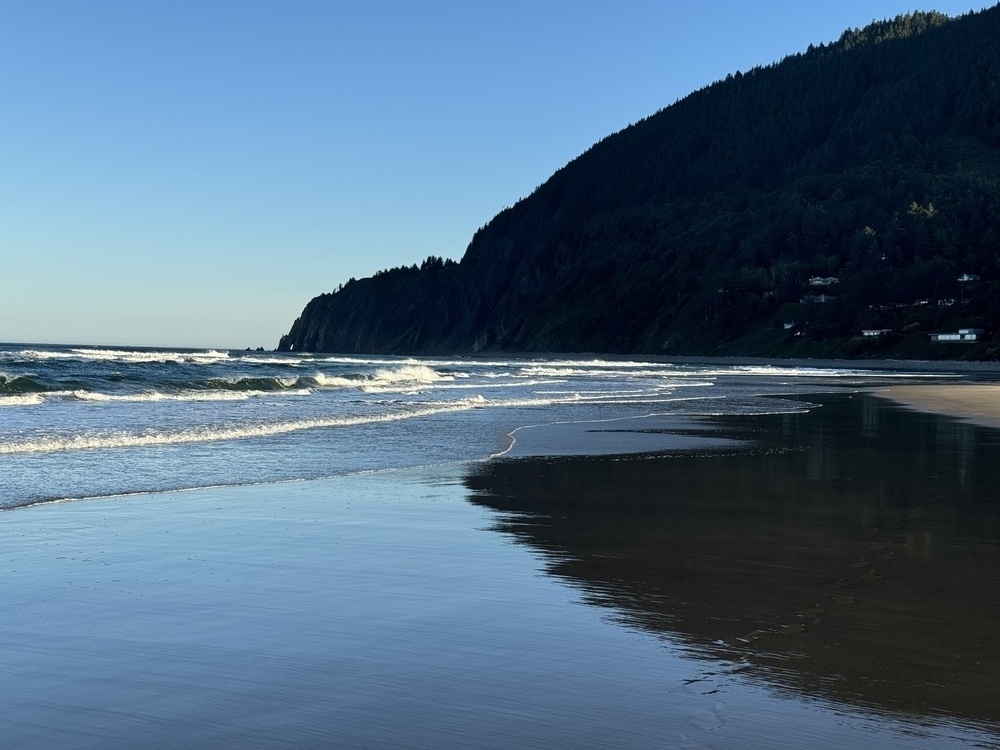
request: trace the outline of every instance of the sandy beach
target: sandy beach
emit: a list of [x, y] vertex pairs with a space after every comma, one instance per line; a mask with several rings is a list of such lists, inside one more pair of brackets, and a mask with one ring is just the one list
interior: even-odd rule
[[[697, 430], [679, 421], [590, 423], [574, 436], [567, 426], [518, 432], [522, 458], [370, 473], [325, 480], [107, 498], [35, 506], [0, 513], [4, 651], [0, 687], [6, 697], [0, 732], [13, 747], [480, 747], [955, 748], [1000, 745], [1000, 722], [992, 692], [1000, 659], [994, 638], [999, 580], [996, 441], [978, 427], [895, 407], [867, 393], [816, 397], [823, 407], [806, 412], [703, 420]], [[666, 451], [657, 456], [529, 457], [559, 440]]]
[[[461, 471], [406, 471], [288, 485], [208, 490], [37, 506], [5, 513], [1, 519], [4, 656], [0, 679], [6, 702], [0, 728], [9, 747], [281, 748], [738, 747], [861, 747], [874, 730], [880, 747], [911, 748], [902, 723], [886, 733], [864, 714], [853, 719], [803, 701], [776, 698], [733, 663], [689, 659], [681, 648], [648, 633], [619, 625], [577, 589], [545, 573], [544, 555], [493, 529], [498, 515], [468, 502]], [[949, 747], [940, 737], [919, 747]], [[780, 742], [770, 734], [781, 726]]]
[[955, 384], [900, 385], [877, 391], [876, 394], [910, 408], [931, 413], [952, 416], [971, 423], [994, 428], [1000, 428], [1000, 384], [955, 383]]

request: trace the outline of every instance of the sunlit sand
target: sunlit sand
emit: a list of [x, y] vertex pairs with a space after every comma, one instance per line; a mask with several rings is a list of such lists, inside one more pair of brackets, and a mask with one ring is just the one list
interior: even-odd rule
[[914, 385], [894, 386], [876, 393], [910, 408], [932, 413], [953, 416], [975, 424], [989, 427], [1000, 428], [1000, 384], [951, 384], [947, 385]]

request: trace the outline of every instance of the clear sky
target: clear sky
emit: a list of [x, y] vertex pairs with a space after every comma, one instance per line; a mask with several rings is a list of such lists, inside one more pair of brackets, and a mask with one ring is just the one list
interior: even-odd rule
[[460, 259], [474, 231], [599, 139], [722, 77], [837, 38], [844, 29], [920, 8], [957, 15], [988, 4], [977, 0], [845, 0], [702, 0], [503, 0], [232, 0], [1, 0], [0, 22], [0, 341], [218, 347], [274, 346], [310, 298], [349, 279], [435, 255]]

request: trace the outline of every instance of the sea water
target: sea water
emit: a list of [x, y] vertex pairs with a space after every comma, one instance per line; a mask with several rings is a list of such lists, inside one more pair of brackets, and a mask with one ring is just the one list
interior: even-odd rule
[[[582, 358], [374, 358], [245, 352], [8, 345], [0, 351], [0, 504], [15, 511], [0, 514], [4, 651], [0, 690], [7, 697], [1, 735], [15, 747], [750, 747], [997, 747], [995, 696], [998, 551], [996, 433], [941, 417], [911, 413], [857, 390], [921, 376], [920, 367], [874, 370], [856, 366], [699, 364]], [[606, 458], [549, 457], [580, 437], [581, 424], [605, 446], [614, 435], [708, 434], [717, 449]], [[210, 487], [193, 493], [142, 494], [148, 491]]]
[[914, 373], [809, 366], [683, 365], [652, 361], [575, 358], [401, 358], [211, 350], [19, 345], [0, 345], [0, 507], [9, 508], [49, 501], [202, 487], [254, 484], [323, 478], [367, 471], [484, 459], [508, 450], [515, 428], [534, 424], [595, 421], [657, 414], [683, 416], [787, 412], [808, 409], [808, 403], [780, 399], [781, 395], [869, 385]]

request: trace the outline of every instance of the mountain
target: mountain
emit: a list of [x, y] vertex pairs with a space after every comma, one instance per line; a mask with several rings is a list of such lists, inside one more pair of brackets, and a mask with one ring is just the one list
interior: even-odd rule
[[[845, 32], [839, 40], [714, 83], [598, 143], [551, 176], [528, 197], [503, 210], [476, 233], [459, 263], [430, 257], [420, 265], [386, 270], [312, 299], [279, 345], [280, 350], [373, 353], [520, 351], [714, 355], [996, 358], [1000, 350], [1000, 6], [952, 19], [936, 12], [914, 13]], [[931, 341], [930, 333], [982, 328], [974, 343], [946, 344]]]

